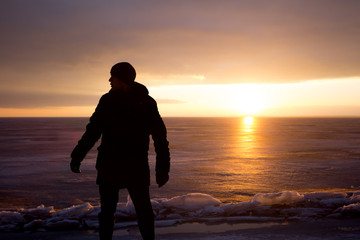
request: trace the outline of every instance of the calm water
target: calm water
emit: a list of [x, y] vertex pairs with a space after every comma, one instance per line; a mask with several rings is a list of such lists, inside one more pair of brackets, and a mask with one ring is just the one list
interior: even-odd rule
[[[256, 118], [252, 119], [234, 118], [165, 118], [171, 149], [172, 163], [169, 183], [159, 190], [154, 182], [154, 166], [155, 158], [152, 147], [150, 153], [150, 161], [152, 173], [152, 184], [151, 189], [152, 197], [172, 197], [194, 192], [208, 193], [224, 202], [247, 201], [256, 193], [266, 193], [290, 190], [301, 192], [332, 190], [337, 189], [353, 191], [360, 189], [360, 118]], [[83, 174], [72, 174], [69, 169], [69, 155], [84, 131], [88, 118], [2, 118], [0, 122], [0, 208], [34, 207], [42, 203], [60, 208], [84, 202], [98, 203], [98, 190], [95, 184], [96, 172], [95, 167], [96, 147], [88, 154], [82, 165]], [[123, 191], [119, 199], [125, 201], [127, 193]]]

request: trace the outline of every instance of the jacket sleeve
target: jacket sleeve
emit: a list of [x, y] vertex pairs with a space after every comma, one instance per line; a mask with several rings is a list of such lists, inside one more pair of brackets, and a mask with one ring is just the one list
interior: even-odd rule
[[91, 117], [90, 118], [89, 122], [86, 127], [86, 131], [78, 142], [77, 146], [74, 149], [71, 154], [72, 161], [79, 162], [80, 162], [84, 159], [86, 155], [94, 145], [100, 137], [103, 131], [104, 106], [104, 97], [102, 97], [99, 102], [98, 106], [96, 107], [95, 111]]
[[154, 144], [156, 155], [156, 173], [168, 173], [170, 170], [170, 158], [169, 143], [167, 140], [167, 131], [164, 123], [158, 111], [157, 106], [155, 101], [154, 99], [153, 106], [153, 119], [151, 129], [151, 133]]

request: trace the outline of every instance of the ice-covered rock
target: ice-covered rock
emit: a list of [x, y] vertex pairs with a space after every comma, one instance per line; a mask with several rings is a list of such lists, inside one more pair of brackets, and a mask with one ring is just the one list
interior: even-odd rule
[[314, 193], [310, 193], [304, 194], [304, 198], [307, 200], [314, 201], [318, 201], [326, 199], [330, 199], [345, 198], [347, 197], [347, 194], [343, 192], [312, 192]]
[[136, 215], [136, 213], [134, 205], [130, 196], [128, 194], [127, 202], [124, 209], [123, 209], [127, 216], [130, 216], [135, 217]]
[[15, 224], [15, 225], [20, 223], [24, 223], [25, 221], [25, 220], [21, 213], [17, 212], [5, 211], [1, 211], [0, 214], [0, 224], [2, 225], [11, 224]]
[[271, 205], [288, 204], [286, 205], [295, 204], [304, 201], [304, 195], [299, 194], [298, 192], [292, 191], [282, 191], [284, 192], [274, 193], [264, 193], [266, 194], [260, 193], [255, 195], [253, 199], [253, 201], [259, 203], [259, 205]]
[[73, 219], [66, 219], [59, 217], [54, 217], [56, 218], [51, 218], [43, 221], [44, 225], [45, 228], [56, 229], [70, 229], [79, 228], [80, 224], [79, 220]]
[[70, 217], [80, 218], [88, 214], [93, 210], [93, 206], [89, 203], [85, 203], [85, 204], [74, 206], [60, 210], [57, 211], [52, 214], [53, 217], [69, 218]]
[[226, 204], [223, 205], [222, 208], [226, 214], [226, 215], [230, 216], [237, 215], [242, 215], [247, 213], [253, 209], [253, 208], [259, 204], [259, 203], [251, 201], [247, 201], [247, 202], [234, 203]]
[[19, 212], [25, 215], [29, 215], [35, 218], [40, 218], [40, 219], [49, 217], [54, 211], [54, 207], [53, 206], [47, 207], [43, 206], [45, 205], [41, 205], [35, 208], [25, 209], [20, 209]]
[[352, 202], [350, 198], [331, 198], [329, 199], [323, 199], [319, 201], [320, 204], [325, 207], [337, 207], [350, 204]]
[[[230, 203], [224, 203], [208, 194], [197, 193], [193, 193], [168, 199], [160, 198], [151, 200], [156, 219], [160, 225], [170, 225], [186, 221], [229, 221], [230, 218], [233, 221], [248, 219], [269, 219], [271, 218], [307, 220], [313, 218], [327, 218], [360, 217], [360, 191], [351, 193], [333, 192], [321, 192], [307, 193], [303, 195], [293, 191], [284, 191], [277, 193], [264, 193], [256, 194], [251, 201]], [[4, 211], [0, 211], [0, 231], [13, 231], [26, 230], [37, 231], [43, 229], [49, 230], [82, 228], [85, 229], [94, 229], [98, 228], [98, 214], [100, 211], [100, 206], [93, 206], [88, 203], [70, 207], [54, 211], [54, 207], [45, 207], [43, 204], [35, 208]], [[127, 202], [118, 203], [116, 211], [117, 228], [119, 228], [136, 225], [135, 219], [136, 215], [133, 203], [129, 196]]]
[[44, 226], [43, 220], [41, 219], [36, 219], [24, 225], [24, 229], [28, 230], [29, 229], [33, 229], [40, 228]]
[[360, 202], [360, 191], [356, 192], [354, 192], [351, 197], [350, 200], [351, 198], [352, 203], [356, 203]]
[[189, 194], [172, 198], [166, 201], [162, 201], [162, 205], [168, 208], [179, 209], [191, 211], [198, 210], [205, 207], [209, 206], [213, 206], [220, 205], [221, 201], [207, 194], [199, 193], [191, 193]]
[[360, 203], [355, 203], [345, 206], [341, 207], [336, 210], [336, 212], [340, 212], [342, 215], [355, 217], [359, 217], [360, 215]]
[[193, 212], [189, 212], [188, 215], [194, 217], [201, 218], [199, 217], [217, 216], [221, 216], [224, 214], [224, 210], [220, 207], [211, 205], [207, 206], [206, 206], [203, 208]]

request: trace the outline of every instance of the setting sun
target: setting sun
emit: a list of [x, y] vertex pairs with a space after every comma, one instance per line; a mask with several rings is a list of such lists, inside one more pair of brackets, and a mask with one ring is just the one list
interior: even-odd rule
[[246, 127], [247, 126], [251, 126], [253, 124], [254, 118], [251, 116], [246, 116], [248, 117], [244, 117], [243, 121]]
[[265, 98], [266, 94], [261, 85], [255, 85], [245, 84], [243, 85], [238, 85], [236, 90], [236, 94], [234, 97], [233, 101], [230, 105], [232, 109], [236, 110], [238, 112], [242, 115], [254, 115], [258, 114], [267, 107], [266, 104]]

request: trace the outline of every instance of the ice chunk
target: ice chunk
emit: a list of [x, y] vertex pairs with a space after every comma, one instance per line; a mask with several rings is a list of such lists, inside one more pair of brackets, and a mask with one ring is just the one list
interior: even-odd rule
[[310, 193], [304, 194], [304, 198], [310, 200], [314, 201], [318, 200], [329, 199], [342, 198], [346, 198], [347, 196], [347, 194], [343, 192], [312, 192], [314, 193]]
[[16, 230], [17, 224], [0, 224], [0, 232], [7, 231], [9, 231]]
[[115, 224], [114, 228], [116, 229], [128, 227], [133, 227], [137, 226], [137, 222], [135, 221], [129, 221], [127, 222], [119, 222], [115, 223]]
[[98, 218], [98, 214], [99, 214], [101, 210], [100, 206], [96, 206], [92, 208], [91, 211], [90, 210], [88, 214], [86, 214], [86, 218], [92, 219], [96, 219]]
[[152, 207], [154, 212], [157, 213], [163, 208], [162, 204], [160, 202], [153, 200], [151, 200]]
[[50, 216], [50, 214], [54, 212], [54, 208], [53, 206], [47, 207], [43, 206], [45, 205], [41, 205], [35, 208], [25, 209], [20, 209], [19, 212], [26, 215], [30, 215], [37, 218], [46, 218]]
[[162, 220], [158, 221], [155, 221], [155, 226], [158, 227], [166, 227], [175, 225], [182, 222], [181, 220]]
[[257, 205], [258, 205], [258, 203], [250, 201], [246, 202], [242, 202], [234, 204], [233, 203], [229, 204], [224, 204], [222, 207], [222, 208], [226, 214], [226, 215], [230, 216], [237, 215], [242, 215], [249, 212], [251, 210]]
[[278, 193], [256, 194], [253, 199], [254, 202], [258, 202], [261, 205], [269, 205], [286, 204], [288, 205], [298, 203], [304, 201], [304, 196], [294, 191], [284, 191]]
[[224, 210], [221, 208], [217, 206], [213, 206], [211, 205], [209, 206], [205, 206], [205, 207], [194, 212], [188, 212], [189, 216], [196, 217], [202, 217], [215, 216], [219, 216], [224, 214]]
[[1, 225], [10, 224], [16, 224], [25, 222], [25, 220], [23, 216], [19, 213], [17, 212], [5, 211], [1, 211], [0, 214], [0, 223]]
[[127, 215], [130, 216], [136, 216], [135, 208], [131, 198], [130, 195], [128, 195], [127, 200], [127, 202], [124, 210]]
[[83, 219], [82, 223], [82, 227], [86, 229], [95, 229], [99, 228], [99, 224], [98, 219], [94, 220], [96, 219]]
[[43, 221], [44, 225], [44, 227], [54, 229], [62, 229], [77, 228], [81, 225], [80, 224], [79, 220], [71, 219], [65, 219], [61, 217], [54, 217], [56, 218], [51, 218]]
[[332, 198], [330, 199], [324, 199], [320, 201], [320, 204], [325, 207], [338, 207], [352, 203], [351, 199], [349, 198]]
[[79, 218], [90, 213], [93, 209], [92, 205], [88, 203], [86, 203], [81, 205], [75, 206], [75, 205], [71, 207], [60, 210], [52, 214], [53, 217], [60, 217], [64, 218], [71, 217], [75, 217]]
[[328, 209], [320, 208], [288, 208], [284, 209], [281, 209], [280, 211], [281, 215], [288, 217], [290, 216], [305, 217], [320, 217], [327, 214], [329, 210]]
[[189, 194], [172, 198], [168, 200], [162, 202], [162, 203], [165, 207], [179, 209], [191, 211], [197, 210], [203, 208], [207, 206], [213, 206], [220, 205], [221, 201], [207, 194], [197, 193], [191, 193]]
[[36, 219], [24, 225], [24, 229], [31, 229], [43, 227], [43, 225], [44, 225], [42, 220], [40, 219]]
[[336, 211], [341, 213], [343, 215], [352, 216], [356, 217], [360, 216], [360, 203], [355, 203], [345, 206], [342, 207], [336, 210]]
[[360, 202], [360, 191], [356, 192], [354, 192], [350, 199], [351, 199], [352, 203], [356, 203]]
[[180, 219], [184, 217], [179, 214], [167, 214], [166, 217], [166, 219]]

